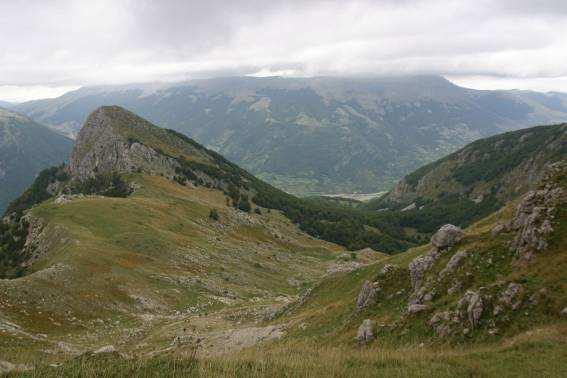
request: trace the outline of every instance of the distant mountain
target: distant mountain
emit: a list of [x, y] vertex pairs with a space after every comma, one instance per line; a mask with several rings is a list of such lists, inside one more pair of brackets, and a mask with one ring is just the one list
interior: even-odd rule
[[15, 104], [9, 102], [3, 101], [0, 100], [0, 108], [4, 108], [6, 109], [11, 107], [15, 105]]
[[[437, 220], [444, 215], [447, 221], [466, 225], [497, 210], [506, 203], [534, 188], [541, 178], [546, 164], [567, 159], [567, 123], [549, 126], [540, 126], [506, 133], [473, 142], [460, 150], [425, 166], [408, 175], [399, 182], [394, 189], [379, 199], [370, 202], [367, 207], [371, 209], [403, 210], [403, 216], [427, 226], [429, 220], [435, 220], [428, 229], [422, 229], [423, 232], [429, 232], [438, 227]], [[411, 222], [406, 222], [404, 226], [409, 227]]]
[[36, 175], [43, 169], [50, 166], [63, 163], [72, 149], [73, 144], [72, 140], [46, 127], [35, 122], [24, 116], [4, 109], [0, 109], [0, 189], [0, 213], [2, 213], [10, 201], [14, 199], [33, 182]]
[[399, 178], [424, 164], [450, 153], [476, 139], [529, 126], [567, 121], [567, 95], [556, 93], [540, 93], [525, 91], [484, 91], [461, 88], [441, 77], [427, 76], [371, 79], [337, 78], [260, 78], [244, 77], [198, 80], [182, 83], [91, 87], [83, 88], [54, 99], [34, 101], [18, 105], [14, 109], [70, 135], [75, 135], [90, 112], [101, 105], [120, 105], [156, 123], [183, 133], [241, 165], [256, 175], [284, 190], [297, 194], [320, 193], [374, 192], [391, 188]]

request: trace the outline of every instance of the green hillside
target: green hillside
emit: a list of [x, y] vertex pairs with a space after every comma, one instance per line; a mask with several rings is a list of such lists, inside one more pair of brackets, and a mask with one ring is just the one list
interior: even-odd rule
[[62, 163], [67, 159], [72, 148], [72, 141], [44, 126], [40, 125], [21, 115], [0, 108], [0, 189], [0, 213], [3, 213], [10, 201], [18, 197], [33, 181], [35, 177], [42, 169]]

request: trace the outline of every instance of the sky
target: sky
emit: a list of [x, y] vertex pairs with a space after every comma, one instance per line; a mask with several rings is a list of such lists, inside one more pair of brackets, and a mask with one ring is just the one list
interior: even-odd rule
[[209, 77], [242, 75], [263, 76], [370, 76], [432, 74], [442, 75], [460, 85], [480, 89], [512, 88], [567, 92], [567, 0], [343, 0], [339, 1], [299, 0], [279, 1], [235, 0], [0, 0], [0, 100], [19, 102], [33, 99], [57, 96], [81, 86], [163, 81], [168, 82]]

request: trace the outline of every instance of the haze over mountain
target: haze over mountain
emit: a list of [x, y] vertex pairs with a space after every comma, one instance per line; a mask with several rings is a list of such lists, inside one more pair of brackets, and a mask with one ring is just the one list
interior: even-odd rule
[[31, 184], [38, 173], [45, 168], [62, 163], [66, 161], [73, 144], [72, 140], [44, 126], [39, 124], [24, 116], [4, 109], [0, 109], [0, 189], [0, 212], [3, 213], [9, 202], [16, 198]]
[[413, 76], [369, 79], [325, 78], [261, 78], [243, 77], [197, 80], [184, 83], [86, 87], [54, 99], [33, 101], [17, 105], [14, 109], [69, 135], [74, 135], [92, 110], [101, 105], [116, 104], [131, 110], [156, 123], [181, 132], [214, 149], [269, 182], [289, 192], [301, 194], [316, 192], [374, 192], [390, 188], [398, 179], [425, 163], [432, 161], [476, 139], [509, 130], [567, 120], [567, 95], [559, 93], [541, 93], [525, 91], [481, 91], [459, 87], [439, 76]]

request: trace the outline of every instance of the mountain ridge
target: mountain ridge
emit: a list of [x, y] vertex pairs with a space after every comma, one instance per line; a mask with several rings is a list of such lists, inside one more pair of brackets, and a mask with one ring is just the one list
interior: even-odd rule
[[131, 85], [79, 89], [56, 99], [19, 104], [16, 109], [53, 127], [75, 133], [88, 114], [98, 106], [116, 104], [139, 114], [154, 123], [183, 133], [234, 161], [259, 177], [288, 192], [299, 194], [315, 193], [374, 192], [390, 188], [399, 178], [424, 164], [453, 151], [476, 139], [509, 130], [540, 124], [547, 124], [567, 120], [567, 97], [556, 94], [510, 91], [484, 91], [461, 88], [438, 76], [385, 78], [292, 78], [270, 77], [266, 78], [240, 77], [195, 80], [184, 83]]
[[22, 115], [8, 110], [0, 109], [0, 186], [3, 190], [0, 194], [0, 213], [3, 213], [9, 202], [16, 198], [22, 191], [32, 183], [36, 175], [43, 169], [53, 165], [63, 163], [67, 158], [72, 146], [71, 140], [45, 126], [41, 125]]

